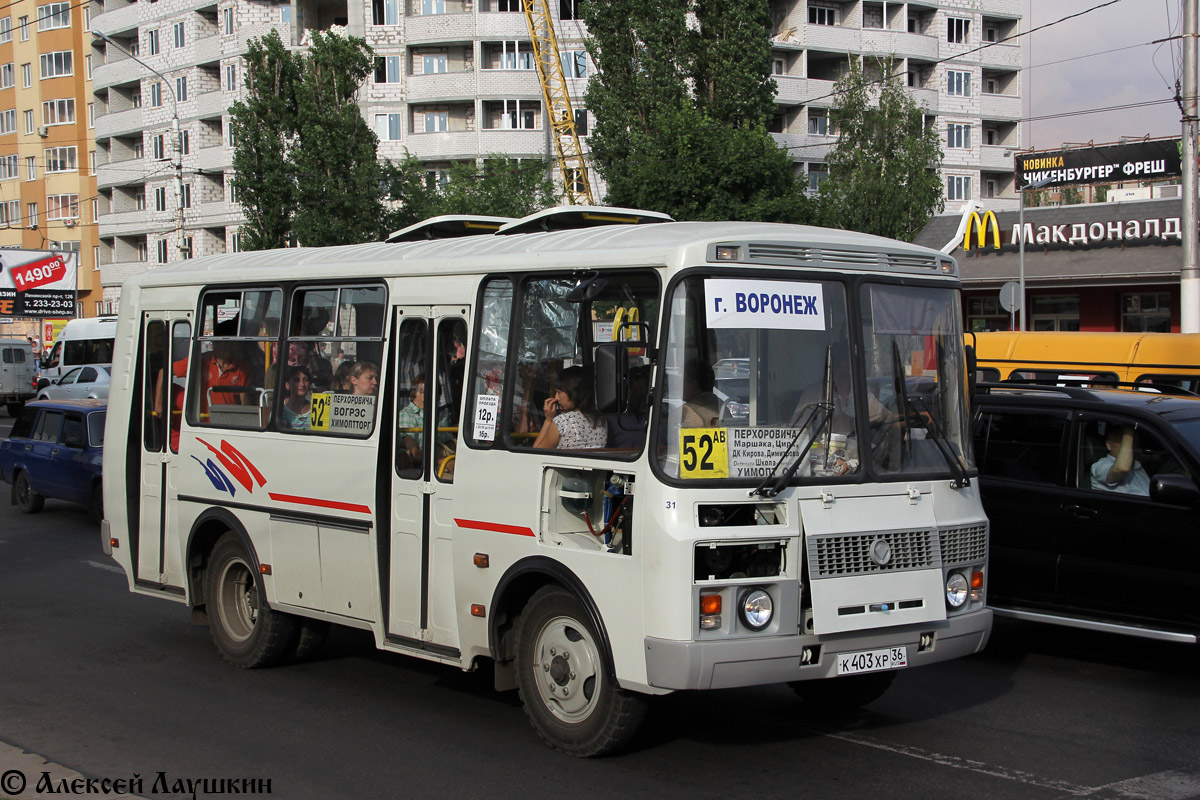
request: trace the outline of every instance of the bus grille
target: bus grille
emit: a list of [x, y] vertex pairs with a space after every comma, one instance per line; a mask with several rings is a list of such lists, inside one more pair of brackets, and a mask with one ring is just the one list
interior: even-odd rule
[[[810, 575], [812, 579], [927, 568], [938, 563], [936, 538], [933, 530], [920, 530], [822, 536], [809, 539]], [[872, 544], [882, 538], [890, 547], [890, 559], [882, 566], [871, 559]]]
[[987, 552], [988, 532], [986, 523], [972, 526], [941, 530], [939, 534], [941, 557], [943, 565], [974, 563], [984, 561]]

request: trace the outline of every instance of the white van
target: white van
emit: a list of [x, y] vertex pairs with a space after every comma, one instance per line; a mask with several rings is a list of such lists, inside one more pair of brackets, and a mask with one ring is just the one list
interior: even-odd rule
[[26, 401], [34, 399], [36, 375], [32, 347], [26, 339], [0, 339], [0, 403], [4, 403], [10, 416], [16, 418]]
[[38, 389], [55, 380], [68, 370], [76, 366], [94, 364], [108, 365], [112, 363], [113, 348], [117, 322], [116, 317], [74, 318], [63, 327], [48, 356], [42, 360], [38, 383]]

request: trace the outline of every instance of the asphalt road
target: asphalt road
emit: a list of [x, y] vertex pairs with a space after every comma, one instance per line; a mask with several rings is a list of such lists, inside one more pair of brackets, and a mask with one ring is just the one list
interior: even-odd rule
[[1194, 649], [1014, 623], [1000, 624], [985, 654], [902, 674], [887, 695], [865, 710], [841, 717], [817, 717], [782, 686], [661, 697], [633, 753], [590, 762], [560, 755], [540, 744], [513, 695], [492, 692], [489, 674], [470, 674], [377, 651], [362, 632], [337, 631], [316, 661], [276, 669], [241, 672], [219, 660], [205, 628], [191, 627], [184, 606], [129, 594], [123, 574], [100, 551], [98, 532], [80, 509], [52, 500], [40, 515], [26, 516], [7, 504], [8, 486], [0, 485], [0, 772], [26, 770], [29, 789], [37, 782], [36, 755], [93, 779], [141, 779], [144, 797], [178, 796], [153, 789], [161, 772], [169, 789], [182, 780], [269, 779], [271, 796], [297, 800], [341, 798], [727, 798], [779, 797], [858, 798], [1200, 798], [1200, 654]]

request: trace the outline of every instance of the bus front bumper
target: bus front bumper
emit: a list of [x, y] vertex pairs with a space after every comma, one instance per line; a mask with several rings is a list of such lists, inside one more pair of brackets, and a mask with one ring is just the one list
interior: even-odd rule
[[[661, 689], [676, 690], [729, 688], [834, 677], [838, 675], [838, 656], [902, 646], [906, 648], [908, 668], [959, 658], [979, 651], [986, 645], [992, 624], [992, 610], [984, 609], [943, 622], [824, 636], [815, 635], [692, 641], [676, 641], [647, 637], [644, 641], [649, 686]], [[820, 647], [819, 656], [811, 663], [802, 663], [805, 648]], [[932, 645], [920, 650], [922, 634], [933, 633]]]

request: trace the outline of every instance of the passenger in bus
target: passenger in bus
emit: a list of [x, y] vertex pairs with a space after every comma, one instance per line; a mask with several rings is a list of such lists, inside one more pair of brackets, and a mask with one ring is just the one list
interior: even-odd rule
[[596, 410], [592, 383], [585, 369], [580, 366], [565, 368], [560, 374], [554, 394], [543, 402], [543, 409], [546, 419], [534, 443], [535, 448], [556, 449], [578, 449], [601, 448], [607, 444], [608, 432], [605, 418]]
[[333, 386], [333, 380], [334, 370], [329, 360], [321, 356], [317, 350], [317, 344], [308, 342], [291, 342], [288, 347], [288, 366], [305, 366], [310, 374], [314, 391], [321, 392], [330, 391]]
[[355, 362], [351, 361], [344, 361], [339, 365], [335, 371], [332, 383], [332, 391], [339, 393], [350, 393], [352, 388], [349, 382], [349, 373]]
[[201, 382], [201, 413], [208, 411], [209, 397], [212, 404], [228, 404], [241, 405], [246, 403], [246, 388], [250, 386], [249, 370], [237, 356], [237, 343], [232, 341], [217, 341], [211, 352], [205, 353], [201, 358], [200, 370]]
[[1092, 488], [1120, 493], [1149, 496], [1150, 478], [1140, 463], [1133, 458], [1136, 445], [1135, 432], [1129, 427], [1109, 424], [1104, 442], [1109, 453], [1093, 463], [1090, 471]]
[[311, 375], [307, 366], [290, 366], [285, 374], [285, 398], [281, 406], [279, 428], [285, 430], [308, 430], [310, 426], [311, 396]]
[[397, 426], [401, 436], [401, 445], [412, 465], [421, 464], [426, 400], [425, 379], [424, 373], [418, 373], [413, 379], [410, 394], [410, 402], [398, 413]]
[[379, 370], [373, 363], [364, 360], [355, 362], [349, 371], [347, 378], [352, 394], [357, 395], [373, 395], [377, 394], [379, 379]]
[[685, 402], [682, 412], [681, 428], [706, 428], [716, 426], [720, 420], [722, 401], [711, 391], [715, 384], [714, 370], [710, 365], [693, 360], [685, 364], [683, 376], [683, 391], [682, 396]]

